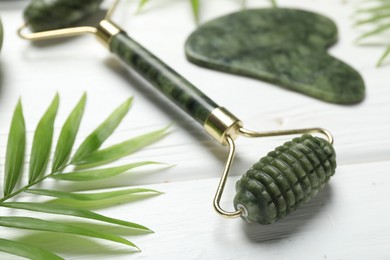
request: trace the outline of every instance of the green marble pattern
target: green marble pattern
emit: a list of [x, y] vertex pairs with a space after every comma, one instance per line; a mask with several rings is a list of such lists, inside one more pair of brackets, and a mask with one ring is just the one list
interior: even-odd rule
[[337, 27], [330, 19], [314, 13], [293, 9], [271, 8], [263, 9], [246, 10], [215, 19], [201, 26], [189, 36], [185, 48], [188, 59], [201, 66], [260, 79], [331, 103], [348, 104], [358, 103], [364, 99], [365, 87], [362, 78], [358, 72], [348, 65], [326, 53], [327, 49], [337, 41]]
[[24, 17], [25, 21], [34, 32], [43, 31], [69, 27], [81, 20], [99, 9], [99, 7], [103, 0], [32, 0], [25, 10], [24, 13]]
[[302, 137], [296, 138], [277, 148], [261, 159], [250, 168], [236, 184], [237, 193], [234, 199], [234, 205], [236, 209], [243, 207], [248, 212], [248, 216], [241, 217], [248, 222], [257, 222], [261, 224], [270, 224], [284, 217], [291, 212], [297, 209], [302, 204], [307, 202], [321, 190], [323, 189], [335, 172], [336, 166], [336, 156], [332, 145], [323, 139], [304, 134]]
[[137, 72], [161, 92], [198, 121], [202, 125], [213, 110], [218, 106], [203, 93], [175, 71], [160, 60], [128, 36], [125, 32], [121, 32], [113, 37], [110, 44], [110, 50], [118, 56], [123, 61]]

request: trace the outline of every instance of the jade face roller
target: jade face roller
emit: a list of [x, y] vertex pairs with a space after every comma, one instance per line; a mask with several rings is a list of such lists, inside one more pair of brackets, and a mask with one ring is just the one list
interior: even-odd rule
[[[203, 126], [207, 133], [222, 145], [228, 146], [229, 152], [219, 185], [214, 198], [214, 207], [219, 214], [229, 218], [240, 217], [249, 222], [257, 222], [263, 224], [270, 224], [292, 212], [302, 204], [308, 201], [323, 188], [335, 171], [336, 165], [332, 135], [326, 130], [321, 128], [299, 129], [268, 132], [256, 132], [245, 129], [242, 122], [226, 109], [218, 105], [188, 81], [131, 38], [117, 25], [111, 21], [111, 16], [119, 1], [115, 1], [105, 17], [96, 28], [87, 26], [23, 34], [25, 25], [19, 29], [19, 35], [23, 38], [29, 40], [40, 40], [78, 35], [87, 33], [94, 34], [106, 47], [126, 64], [146, 79], [156, 88], [186, 112]], [[238, 136], [249, 137], [263, 137], [304, 134], [277, 148], [261, 159], [250, 168], [236, 184], [237, 193], [234, 199], [235, 211], [227, 211], [221, 208], [220, 202], [226, 182], [235, 154], [235, 145], [234, 141]], [[311, 132], [324, 135], [327, 140], [311, 136]]]

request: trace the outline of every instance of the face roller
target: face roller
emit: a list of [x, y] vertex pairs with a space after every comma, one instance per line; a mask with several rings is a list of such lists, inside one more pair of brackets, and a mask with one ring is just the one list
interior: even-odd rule
[[[202, 125], [207, 133], [221, 144], [229, 148], [227, 160], [214, 199], [214, 207], [219, 214], [228, 218], [241, 217], [248, 222], [257, 222], [263, 224], [270, 224], [293, 211], [302, 204], [309, 201], [317, 192], [323, 188], [335, 171], [336, 165], [332, 134], [326, 130], [321, 128], [298, 129], [267, 132], [258, 132], [245, 129], [242, 122], [225, 108], [219, 106], [212, 100], [184, 78], [131, 38], [116, 24], [110, 19], [118, 3], [116, 1], [96, 28], [87, 26], [52, 30], [42, 32], [24, 33], [25, 25], [19, 29], [19, 34], [22, 38], [33, 41], [79, 35], [88, 33], [94, 34], [101, 43], [132, 69], [136, 71], [162, 93]], [[220, 202], [226, 182], [235, 154], [235, 145], [234, 140], [239, 136], [251, 138], [287, 135], [296, 135], [304, 134], [277, 148], [251, 167], [236, 184], [237, 193], [234, 200], [235, 211], [227, 211], [221, 208]], [[311, 136], [310, 134], [323, 134], [326, 139]]]

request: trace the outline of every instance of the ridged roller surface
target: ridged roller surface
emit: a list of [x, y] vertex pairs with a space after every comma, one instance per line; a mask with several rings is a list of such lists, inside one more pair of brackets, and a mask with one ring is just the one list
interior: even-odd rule
[[257, 222], [261, 224], [270, 224], [285, 216], [299, 207], [303, 203], [307, 202], [323, 188], [335, 172], [336, 166], [336, 156], [332, 145], [323, 139], [306, 134], [288, 142], [277, 148], [261, 159], [250, 168], [236, 184], [237, 193], [234, 200], [234, 205], [236, 209], [244, 208], [243, 219], [248, 222]]

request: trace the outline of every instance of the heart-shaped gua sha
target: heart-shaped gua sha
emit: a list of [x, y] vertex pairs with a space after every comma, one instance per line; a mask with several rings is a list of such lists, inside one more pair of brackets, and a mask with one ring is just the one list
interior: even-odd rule
[[242, 11], [218, 18], [203, 25], [190, 35], [186, 43], [186, 55], [190, 61], [205, 67], [251, 77], [274, 83], [281, 86], [331, 103], [348, 104], [359, 103], [364, 97], [365, 89], [363, 80], [359, 73], [347, 64], [327, 54], [327, 49], [337, 41], [337, 27], [330, 19], [320, 15], [302, 10], [275, 8], [268, 9], [258, 9]]

